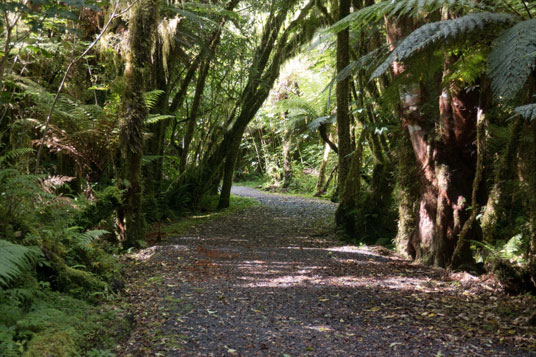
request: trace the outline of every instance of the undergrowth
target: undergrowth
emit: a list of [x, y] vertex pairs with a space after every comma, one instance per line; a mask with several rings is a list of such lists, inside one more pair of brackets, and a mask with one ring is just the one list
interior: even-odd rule
[[0, 157], [0, 356], [75, 356], [88, 354], [90, 349], [94, 349], [93, 354], [104, 356], [113, 345], [112, 340], [120, 334], [112, 331], [127, 329], [117, 315], [119, 309], [111, 309], [106, 305], [121, 287], [121, 267], [116, 258], [111, 231], [113, 227], [108, 223], [119, 196], [117, 189], [108, 188], [91, 200], [81, 197], [69, 197], [59, 194], [58, 189], [70, 181], [68, 177], [25, 174], [15, 167], [4, 165], [6, 161]]

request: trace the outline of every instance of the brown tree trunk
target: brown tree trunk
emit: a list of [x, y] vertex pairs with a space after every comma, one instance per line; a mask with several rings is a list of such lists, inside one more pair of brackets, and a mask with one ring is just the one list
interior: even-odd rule
[[179, 171], [180, 173], [184, 173], [185, 170], [191, 143], [194, 136], [194, 131], [196, 126], [198, 113], [201, 102], [202, 95], [204, 90], [210, 66], [210, 62], [209, 59], [205, 59], [205, 60], [201, 66], [201, 70], [198, 76], [195, 92], [194, 99], [191, 110], [186, 133], [183, 139], [183, 143], [184, 142], [180, 158]]
[[485, 116], [483, 110], [480, 108], [477, 116], [477, 156], [476, 171], [472, 187], [471, 206], [471, 213], [469, 219], [466, 220], [460, 233], [458, 239], [455, 249], [452, 256], [451, 267], [456, 268], [460, 267], [471, 258], [463, 255], [470, 251], [468, 246], [469, 240], [467, 239], [478, 214], [479, 210], [478, 199], [478, 192], [483, 175], [484, 170], [485, 148], [486, 125]]
[[323, 194], [322, 190], [326, 180], [326, 171], [329, 158], [329, 155], [331, 151], [331, 146], [327, 143], [324, 144], [324, 149], [322, 162], [319, 169], [319, 174], [315, 190], [316, 191], [314, 195], [316, 197], [320, 196]]
[[[422, 115], [422, 106], [424, 102], [423, 90], [419, 84], [401, 86], [401, 100], [399, 113], [403, 126], [408, 129], [416, 160], [419, 189], [417, 228], [410, 241], [410, 251], [414, 258], [426, 264], [441, 266], [449, 264], [457, 242], [458, 236], [464, 223], [468, 217], [465, 211], [467, 205], [466, 201], [471, 197], [471, 190], [475, 169], [475, 155], [476, 111], [479, 95], [478, 91], [468, 91], [452, 87], [442, 90], [439, 101], [440, 114], [438, 131], [431, 121]], [[407, 18], [389, 20], [387, 33], [390, 45], [393, 49], [399, 40], [412, 29], [412, 25]], [[393, 69], [396, 76], [405, 72], [404, 65], [395, 62]], [[445, 63], [445, 74], [449, 72], [450, 60], [448, 57]]]

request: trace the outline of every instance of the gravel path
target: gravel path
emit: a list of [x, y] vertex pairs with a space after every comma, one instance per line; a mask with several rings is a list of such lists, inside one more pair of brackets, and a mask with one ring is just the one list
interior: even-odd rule
[[437, 356], [535, 356], [535, 329], [528, 326], [524, 318], [535, 303], [528, 298], [511, 299], [496, 292], [496, 284], [477, 282], [469, 276], [461, 275], [460, 281], [453, 280], [442, 270], [415, 265], [378, 248], [362, 248], [339, 245], [332, 234], [335, 205], [325, 201], [268, 194], [246, 187], [233, 187], [233, 194], [256, 198], [262, 205], [207, 221], [183, 236], [170, 238], [166, 244], [141, 251], [128, 263], [127, 271], [129, 283], [127, 294], [135, 327], [129, 340], [119, 347], [119, 355], [128, 356]]

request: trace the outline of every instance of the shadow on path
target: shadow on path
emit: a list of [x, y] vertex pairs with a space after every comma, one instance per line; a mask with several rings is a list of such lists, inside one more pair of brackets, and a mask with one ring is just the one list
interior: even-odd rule
[[373, 249], [339, 245], [331, 232], [335, 205], [325, 201], [265, 194], [251, 188], [235, 187], [233, 193], [258, 199], [262, 205], [230, 216], [220, 217], [198, 226], [186, 235], [171, 238], [167, 244], [140, 251], [128, 265], [129, 284], [128, 296], [137, 325], [130, 338], [121, 349], [120, 355], [205, 356], [519, 356], [534, 355], [535, 330], [525, 323], [523, 311], [531, 307], [492, 291], [493, 286], [465, 288], [457, 281], [450, 280], [443, 270], [416, 265], [395, 256], [381, 256]]

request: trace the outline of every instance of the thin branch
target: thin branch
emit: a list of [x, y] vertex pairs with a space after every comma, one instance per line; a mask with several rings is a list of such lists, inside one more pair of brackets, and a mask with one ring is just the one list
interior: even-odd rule
[[526, 0], [521, 0], [522, 3], [527, 13], [531, 20], [533, 17], [527, 4], [525, 1]]
[[102, 30], [92, 43], [91, 43], [81, 55], [71, 61], [67, 68], [61, 81], [46, 119], [45, 124], [44, 130], [36, 157], [35, 173], [38, 173], [39, 168], [40, 164], [40, 159], [42, 155], [43, 147], [45, 143], [50, 123], [51, 117], [65, 83], [70, 70], [74, 64], [84, 57], [98, 42], [102, 37], [110, 25], [113, 20], [117, 15], [117, 11], [119, 7], [119, 2], [117, 2], [111, 15], [108, 21], [105, 25]]

